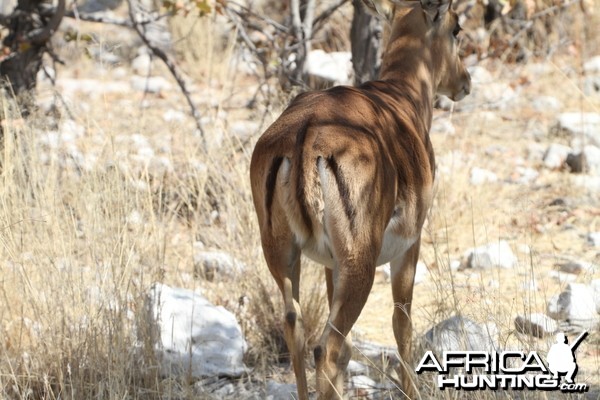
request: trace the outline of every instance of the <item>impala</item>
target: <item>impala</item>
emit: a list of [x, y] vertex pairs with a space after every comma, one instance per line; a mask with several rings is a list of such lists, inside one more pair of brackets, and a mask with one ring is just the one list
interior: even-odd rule
[[[438, 92], [458, 101], [470, 92], [470, 77], [458, 54], [458, 17], [450, 8], [452, 0], [393, 1], [390, 16], [390, 34], [382, 62], [380, 80], [368, 82], [358, 87], [339, 87], [300, 94], [258, 140], [251, 160], [250, 173], [253, 199], [259, 222], [263, 252], [271, 273], [283, 295], [285, 311], [284, 320], [285, 339], [290, 352], [300, 400], [309, 398], [305, 367], [305, 341], [299, 295], [301, 253], [324, 265], [330, 316], [314, 352], [319, 398], [325, 399], [342, 396], [345, 370], [351, 357], [350, 330], [360, 314], [373, 284], [376, 266], [390, 261], [392, 290], [395, 307], [393, 313], [393, 330], [402, 362], [398, 372], [403, 392], [410, 398], [415, 391], [411, 379], [411, 350], [412, 332], [410, 316], [415, 270], [419, 254], [421, 230], [432, 200], [435, 163], [429, 132], [431, 126], [434, 95]], [[367, 6], [377, 9], [382, 4], [364, 0]]]

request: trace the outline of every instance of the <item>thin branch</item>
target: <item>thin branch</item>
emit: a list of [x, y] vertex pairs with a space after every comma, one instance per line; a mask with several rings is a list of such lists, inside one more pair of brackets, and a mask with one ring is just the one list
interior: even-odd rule
[[[82, 21], [100, 23], [114, 25], [129, 28], [133, 28], [133, 24], [130, 19], [122, 18], [116, 18], [96, 13], [82, 13], [74, 9], [66, 12], [65, 17], [81, 20]], [[142, 26], [157, 22], [173, 15], [173, 14], [169, 12], [139, 20], [137, 20], [137, 23]]]
[[339, 0], [338, 2], [332, 5], [315, 18], [313, 24], [313, 32], [319, 31], [325, 24], [329, 17], [333, 14], [349, 0]]
[[[248, 15], [258, 19], [272, 26], [276, 29], [282, 32], [288, 32], [289, 28], [267, 17], [258, 14], [249, 8], [234, 1], [227, 1], [227, 8], [232, 12], [236, 14], [243, 19]], [[230, 8], [229, 5], [234, 5], [243, 11], [245, 15], [241, 12], [233, 8]]]
[[128, 19], [120, 18], [113, 18], [108, 16], [95, 13], [80, 13], [76, 10], [71, 10], [66, 13], [65, 16], [71, 18], [82, 21], [100, 23], [114, 25], [123, 27], [132, 28], [133, 26], [132, 22]]
[[[229, 18], [236, 26], [238, 32], [240, 36], [246, 45], [250, 50], [256, 54], [258, 54], [258, 50], [252, 41], [249, 37], [244, 27], [240, 21], [239, 16], [233, 12], [228, 8], [224, 7], [225, 12]], [[238, 16], [238, 18], [235, 17]]]
[[201, 136], [203, 142], [206, 148], [206, 139], [201, 120], [201, 116], [191, 97], [191, 95], [187, 88], [187, 86], [179, 69], [175, 63], [168, 54], [151, 42], [145, 34], [142, 28], [142, 24], [138, 22], [134, 11], [134, 7], [131, 0], [127, 0], [129, 11], [129, 16], [135, 31], [148, 48], [159, 58], [163, 61], [177, 82], [182, 92], [188, 103], [192, 115], [196, 123], [196, 126]]

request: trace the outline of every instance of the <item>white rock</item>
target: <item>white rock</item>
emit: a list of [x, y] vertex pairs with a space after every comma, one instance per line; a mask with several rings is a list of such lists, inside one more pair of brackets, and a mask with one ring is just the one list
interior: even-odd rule
[[137, 160], [140, 162], [146, 165], [148, 165], [153, 157], [155, 156], [155, 151], [150, 147], [139, 147], [136, 152], [134, 156], [134, 157], [131, 158]]
[[352, 376], [349, 383], [349, 391], [357, 391], [361, 397], [368, 396], [373, 394], [378, 390], [380, 385], [368, 376], [362, 375]]
[[494, 172], [481, 168], [475, 167], [471, 169], [470, 176], [470, 183], [473, 185], [480, 185], [488, 183], [493, 183], [499, 181], [497, 176]]
[[502, 109], [507, 107], [509, 103], [517, 99], [517, 95], [514, 89], [507, 83], [500, 81], [492, 76], [492, 74], [483, 67], [477, 65], [468, 68], [471, 75], [472, 87], [472, 92], [466, 99], [461, 102], [456, 103], [455, 108], [459, 109], [477, 107], [486, 107], [490, 109]]
[[600, 55], [591, 58], [587, 61], [584, 63], [583, 68], [586, 73], [600, 73]]
[[488, 285], [487, 285], [489, 288], [496, 289], [500, 288], [500, 282], [498, 280], [492, 279], [488, 281]]
[[297, 389], [296, 384], [284, 384], [269, 380], [267, 383], [265, 400], [275, 400], [294, 399], [298, 398]]
[[353, 343], [354, 347], [358, 350], [358, 353], [374, 362], [381, 362], [382, 359], [387, 359], [388, 363], [396, 364], [400, 361], [397, 356], [398, 351], [396, 346], [387, 346], [375, 343], [364, 341], [359, 340], [355, 340]]
[[586, 137], [589, 144], [600, 146], [600, 114], [595, 113], [569, 112], [560, 114], [557, 119], [557, 124], [555, 128], [560, 131], [564, 131], [575, 137], [579, 135]]
[[7, 15], [7, 16], [11, 14], [18, 3], [18, 0], [5, 0], [1, 2], [0, 3], [0, 15]]
[[556, 271], [553, 270], [548, 272], [548, 276], [552, 278], [562, 284], [563, 283], [567, 283], [574, 282], [577, 280], [577, 276], [571, 273]]
[[[497, 349], [497, 344], [494, 338], [494, 332], [486, 325], [480, 325], [469, 319], [458, 316], [455, 316], [441, 322], [429, 330], [424, 337], [424, 346], [439, 354], [445, 351], [461, 350], [480, 351], [489, 351]], [[494, 325], [490, 324], [491, 328]]]
[[417, 284], [421, 283], [426, 280], [429, 275], [429, 270], [427, 266], [424, 262], [420, 261], [418, 261], [416, 267], [414, 283]]
[[134, 72], [139, 75], [143, 76], [147, 75], [151, 72], [152, 60], [151, 56], [145, 51], [140, 53], [137, 57], [132, 60], [131, 65]]
[[527, 146], [527, 159], [533, 161], [543, 161], [544, 154], [545, 154], [547, 149], [545, 145], [541, 143], [533, 142], [535, 143], [529, 143]]
[[88, 94], [92, 96], [98, 97], [105, 94], [112, 93], [126, 93], [131, 92], [130, 85], [124, 82], [107, 80], [107, 81], [88, 79], [59, 78], [57, 81], [57, 87], [68, 96], [75, 92], [80, 92]]
[[551, 169], [559, 169], [563, 167], [566, 161], [569, 154], [573, 152], [573, 149], [570, 147], [562, 144], [552, 143], [546, 151], [543, 160], [545, 167]]
[[520, 315], [516, 317], [514, 322], [516, 329], [518, 332], [527, 334], [541, 338], [554, 334], [558, 328], [558, 322], [542, 313], [532, 313], [527, 315]]
[[538, 285], [536, 280], [535, 279], [531, 279], [524, 282], [523, 281], [521, 286], [523, 290], [530, 291], [537, 291], [538, 289]]
[[152, 93], [158, 93], [171, 90], [172, 86], [170, 82], [164, 78], [160, 76], [153, 76], [147, 77], [135, 75], [130, 78], [130, 83], [132, 88], [136, 90], [141, 91]]
[[353, 375], [363, 375], [367, 373], [368, 371], [368, 367], [361, 363], [354, 360], [350, 360], [347, 369], [348, 374]]
[[576, 174], [571, 176], [571, 180], [573, 184], [580, 187], [585, 190], [592, 192], [600, 192], [600, 176], [587, 175], [581, 174]]
[[450, 270], [452, 271], [456, 271], [460, 268], [462, 264], [460, 260], [451, 260], [449, 266]]
[[126, 223], [131, 226], [139, 226], [144, 223], [144, 219], [142, 213], [138, 210], [133, 210], [127, 215], [126, 219]]
[[594, 299], [596, 306], [596, 312], [600, 314], [600, 279], [595, 279], [591, 281], [590, 286], [592, 289]]
[[588, 244], [595, 247], [600, 247], [600, 232], [594, 232], [589, 234], [588, 233], [587, 240]]
[[439, 118], [435, 119], [431, 127], [430, 134], [451, 135], [455, 134], [456, 130], [453, 124], [450, 119], [446, 118]]
[[470, 74], [472, 83], [479, 84], [486, 84], [494, 82], [494, 79], [490, 72], [482, 66], [476, 65], [475, 66], [469, 67], [468, 70]]
[[487, 245], [471, 249], [465, 253], [466, 265], [467, 268], [476, 268], [487, 269], [497, 267], [509, 269], [514, 268], [517, 264], [517, 259], [507, 241], [502, 240]]
[[216, 276], [225, 277], [232, 277], [240, 274], [247, 268], [243, 263], [224, 251], [209, 251], [201, 250], [194, 252], [194, 270], [195, 274], [203, 276], [209, 280], [213, 280]]
[[532, 107], [538, 111], [554, 111], [558, 110], [562, 108], [562, 102], [556, 98], [551, 96], [536, 96], [532, 101]]
[[163, 120], [166, 122], [184, 122], [186, 118], [186, 114], [183, 112], [178, 110], [170, 109], [163, 113]]
[[308, 74], [330, 82], [337, 85], [342, 84], [351, 84], [352, 69], [351, 54], [350, 52], [337, 52], [327, 53], [320, 49], [309, 51], [306, 64]]
[[383, 276], [385, 281], [388, 282], [391, 280], [391, 267], [389, 263], [387, 263], [383, 265], [378, 267], [381, 272], [381, 273]]
[[[428, 268], [424, 262], [418, 261], [415, 272], [414, 284], [419, 284], [426, 280], [429, 274]], [[385, 281], [388, 282], [391, 280], [391, 268], [390, 263], [387, 263], [377, 268], [379, 268], [383, 276]]]
[[228, 129], [230, 134], [238, 138], [243, 141], [249, 139], [252, 135], [256, 134], [259, 128], [259, 123], [252, 121], [235, 121], [228, 124]]
[[517, 246], [517, 250], [521, 253], [526, 255], [530, 255], [532, 251], [532, 247], [526, 244], [520, 244]]
[[596, 146], [592, 145], [585, 145], [582, 151], [585, 158], [586, 168], [587, 166], [587, 172], [594, 175], [600, 175], [600, 148]]
[[173, 173], [174, 169], [171, 161], [168, 157], [162, 156], [158, 156], [156, 157], [152, 157], [149, 163], [148, 168], [148, 173], [153, 177], [157, 178], [162, 179], [165, 175]]
[[83, 137], [85, 133], [85, 128], [74, 121], [70, 119], [61, 121], [60, 129], [61, 139], [64, 141], [73, 141], [74, 139]]
[[588, 96], [595, 96], [600, 95], [600, 75], [596, 75], [594, 76], [586, 76], [583, 83], [583, 89], [584, 93]]
[[241, 329], [233, 314], [221, 307], [212, 304], [199, 294], [188, 290], [173, 288], [157, 283], [151, 288], [150, 297], [152, 316], [158, 327], [160, 337], [157, 349], [162, 362], [162, 368], [165, 375], [175, 374], [187, 377], [218, 376], [238, 377], [247, 370], [243, 362], [243, 355], [247, 348]]
[[555, 295], [548, 301], [547, 314], [554, 319], [567, 321], [569, 324], [580, 329], [593, 330], [600, 324], [600, 316], [596, 310], [595, 290], [590, 286], [578, 283], [569, 283], [566, 290], [559, 295]]
[[101, 72], [103, 75], [109, 72], [103, 67], [110, 66], [116, 66], [121, 64], [122, 60], [120, 56], [114, 53], [107, 48], [103, 46], [88, 46], [88, 54], [90, 54], [97, 63], [96, 73]]
[[525, 185], [533, 183], [539, 176], [539, 172], [532, 168], [517, 166], [515, 170], [516, 177], [512, 181], [519, 184], [525, 184]]

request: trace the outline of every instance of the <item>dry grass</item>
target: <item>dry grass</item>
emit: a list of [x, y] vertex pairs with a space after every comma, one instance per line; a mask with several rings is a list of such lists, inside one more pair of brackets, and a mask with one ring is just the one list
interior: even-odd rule
[[[230, 69], [233, 46], [212, 35], [215, 21], [196, 22], [187, 20], [177, 24], [178, 51], [187, 73], [195, 79], [197, 99], [212, 121], [206, 125], [210, 137], [221, 137], [221, 143], [204, 152], [190, 120], [165, 123], [162, 116], [166, 108], [183, 109], [181, 96], [175, 92], [160, 96], [136, 93], [67, 98], [84, 132], [73, 139], [57, 139], [51, 135], [64, 121], [40, 116], [23, 124], [8, 98], [1, 99], [1, 111], [5, 117], [4, 140], [0, 162], [0, 304], [0, 397], [26, 399], [114, 399], [193, 398], [199, 394], [189, 382], [159, 375], [153, 344], [155, 336], [146, 314], [146, 296], [153, 281], [194, 289], [201, 288], [206, 296], [237, 314], [251, 346], [247, 358], [255, 380], [294, 380], [289, 370], [272, 366], [287, 357], [282, 335], [282, 301], [262, 259], [248, 181], [249, 159], [258, 130], [243, 144], [226, 128], [238, 119], [262, 120], [264, 110], [244, 108], [255, 89], [255, 81]], [[562, 287], [545, 276], [563, 254], [596, 262], [595, 253], [584, 246], [576, 233], [562, 229], [565, 220], [583, 229], [598, 230], [597, 199], [590, 194], [574, 195], [576, 189], [562, 172], [545, 172], [538, 189], [522, 185], [471, 186], [467, 181], [471, 166], [493, 169], [501, 176], [510, 176], [513, 166], [505, 160], [515, 156], [527, 159], [528, 123], [533, 119], [545, 127], [552, 122], [552, 114], [539, 115], [525, 108], [520, 115], [499, 111], [502, 122], [491, 129], [479, 112], [453, 114], [458, 135], [432, 137], [439, 161], [458, 149], [462, 154], [448, 174], [439, 174], [436, 202], [425, 230], [422, 259], [432, 268], [431, 280], [416, 287], [413, 315], [416, 336], [444, 318], [458, 314], [483, 322], [490, 320], [498, 324], [501, 345], [545, 349], [548, 344], [515, 334], [512, 320], [516, 313], [544, 310], [547, 299]], [[532, 247], [531, 254], [519, 253], [520, 265], [515, 271], [450, 272], [449, 261], [459, 258], [467, 248], [500, 239]], [[391, 318], [393, 307], [388, 283], [377, 281], [354, 336], [393, 346]], [[563, 100], [566, 110], [598, 111], [599, 104], [593, 100], [569, 95], [578, 84], [576, 74], [564, 79], [562, 72], [572, 60], [553, 58], [554, 71], [531, 83], [526, 92], [550, 94]], [[225, 250], [250, 267], [243, 277], [206, 282], [194, 275], [193, 250], [201, 242], [208, 248]], [[309, 345], [321, 332], [326, 307], [323, 268], [304, 262], [302, 298]], [[596, 338], [580, 348], [586, 362], [581, 375], [598, 386], [600, 363]], [[93, 76], [105, 81], [116, 79], [111, 68], [99, 74], [90, 60], [79, 60], [77, 66], [59, 72], [63, 76]], [[437, 392], [425, 378], [419, 380], [421, 398], [474, 398], [472, 393]], [[547, 205], [556, 197], [573, 197], [575, 202], [568, 214]], [[515, 81], [529, 72], [516, 68], [495, 72]], [[522, 291], [521, 283], [535, 277], [541, 289], [535, 292]], [[148, 159], [138, 150], [145, 141], [155, 154]], [[512, 397], [485, 392], [477, 398]], [[492, 146], [505, 146], [505, 152], [485, 152]], [[272, 120], [282, 108], [278, 105], [266, 117]], [[52, 89], [44, 86], [39, 96], [47, 98]], [[499, 289], [488, 286], [489, 280], [499, 281]], [[276, 102], [287, 97], [277, 93]]]

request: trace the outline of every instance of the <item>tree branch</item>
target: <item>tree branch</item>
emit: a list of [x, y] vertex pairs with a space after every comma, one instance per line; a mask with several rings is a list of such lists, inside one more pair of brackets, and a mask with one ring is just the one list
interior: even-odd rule
[[29, 33], [26, 40], [33, 44], [42, 45], [46, 43], [52, 36], [59, 26], [65, 14], [66, 4], [66, 0], [59, 0], [58, 4], [55, 11], [45, 27], [37, 29]]
[[196, 126], [201, 136], [204, 145], [206, 148], [206, 139], [201, 120], [201, 116], [191, 97], [191, 95], [183, 78], [183, 77], [174, 61], [161, 49], [150, 41], [143, 30], [143, 25], [138, 21], [134, 11], [134, 5], [132, 4], [132, 0], [127, 0], [129, 11], [129, 15], [133, 28], [144, 43], [153, 53], [155, 55], [163, 61], [177, 82], [190, 107], [191, 113], [196, 123]]
[[[65, 17], [76, 19], [83, 21], [107, 24], [119, 26], [127, 28], [133, 28], [133, 24], [130, 19], [122, 18], [116, 18], [94, 13], [81, 13], [76, 10], [68, 11], [65, 13]], [[136, 20], [139, 25], [147, 25], [168, 17], [172, 16], [172, 13], [166, 13], [141, 20]]]
[[68, 11], [65, 15], [66, 17], [88, 22], [100, 23], [114, 25], [128, 28], [132, 28], [133, 26], [132, 22], [128, 19], [120, 18], [112, 18], [105, 15], [101, 15], [96, 13], [80, 13], [76, 10], [71, 10], [73, 11]]
[[332, 5], [315, 18], [313, 24], [313, 33], [319, 31], [325, 24], [329, 17], [337, 11], [343, 5], [349, 1], [347, 0], [339, 0], [338, 2]]

